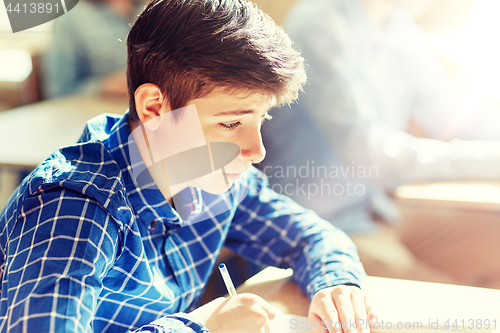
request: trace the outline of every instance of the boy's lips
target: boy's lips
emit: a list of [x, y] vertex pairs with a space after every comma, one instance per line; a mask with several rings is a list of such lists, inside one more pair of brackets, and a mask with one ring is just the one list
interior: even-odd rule
[[226, 172], [225, 174], [228, 179], [231, 180], [236, 180], [241, 177], [242, 173], [243, 172], [237, 173], [228, 173]]

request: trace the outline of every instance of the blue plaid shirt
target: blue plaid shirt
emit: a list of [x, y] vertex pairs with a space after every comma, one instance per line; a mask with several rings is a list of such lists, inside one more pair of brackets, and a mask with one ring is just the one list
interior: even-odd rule
[[[78, 143], [56, 151], [22, 182], [0, 215], [1, 285], [0, 332], [125, 332], [133, 329], [139, 332], [209, 332], [205, 327], [185, 311], [195, 306], [223, 244], [254, 263], [294, 269], [294, 279], [311, 298], [319, 289], [339, 284], [358, 284], [364, 273], [353, 244], [343, 233], [311, 212], [302, 208], [289, 199], [270, 190], [264, 175], [252, 167], [224, 195], [211, 195], [194, 188], [188, 188], [178, 194], [182, 204], [173, 209], [154, 184], [138, 186], [131, 172], [128, 138], [131, 132], [125, 116], [102, 115], [90, 121]], [[185, 223], [194, 217], [203, 222]], [[240, 203], [239, 194], [249, 191]]]

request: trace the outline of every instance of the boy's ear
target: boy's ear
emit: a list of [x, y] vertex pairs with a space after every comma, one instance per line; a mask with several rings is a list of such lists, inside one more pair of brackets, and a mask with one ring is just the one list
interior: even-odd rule
[[144, 125], [154, 131], [159, 125], [159, 116], [172, 110], [171, 109], [168, 101], [158, 86], [152, 83], [145, 83], [137, 88], [135, 92], [135, 101], [137, 114], [140, 120]]

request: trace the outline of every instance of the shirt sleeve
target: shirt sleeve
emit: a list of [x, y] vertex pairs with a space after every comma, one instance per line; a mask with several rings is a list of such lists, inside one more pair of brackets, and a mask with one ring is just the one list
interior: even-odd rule
[[[77, 192], [63, 188], [55, 187], [30, 197], [26, 197], [18, 209], [11, 209], [14, 205], [9, 205], [0, 220], [10, 215], [18, 216], [8, 236], [1, 292], [0, 331], [5, 332], [93, 332], [92, 322], [97, 310], [98, 298], [103, 287], [102, 280], [114, 264], [116, 258], [122, 249], [124, 236], [122, 230], [109, 214], [96, 200]], [[189, 314], [177, 313], [159, 319], [138, 329], [137, 332], [191, 333], [208, 331]]]
[[118, 247], [119, 231], [116, 224], [97, 202], [81, 194], [65, 189], [58, 188], [46, 191], [37, 195], [25, 198], [7, 243], [4, 279], [2, 286], [2, 312], [6, 315], [2, 322], [3, 328], [10, 332], [53, 332], [57, 331], [74, 332], [92, 332], [92, 322], [102, 284], [102, 278], [113, 264]]
[[335, 285], [346, 284], [360, 285], [360, 280], [365, 274], [358, 257], [356, 247], [345, 233], [319, 217], [312, 211], [304, 209], [288, 197], [278, 194], [267, 187], [268, 183], [266, 175], [252, 167], [248, 172], [248, 193], [239, 205], [229, 230], [225, 245], [248, 260], [259, 265], [268, 265], [284, 268], [292, 268], [294, 272], [294, 279], [302, 289], [312, 298], [315, 293], [321, 289]]
[[[411, 113], [418, 110], [418, 121], [426, 130], [435, 134], [439, 132], [438, 126], [446, 123], [446, 118], [457, 104], [441, 96], [443, 81], [435, 82], [436, 76], [428, 77], [429, 83], [422, 82], [422, 75], [414, 80], [408, 76], [414, 73], [410, 68], [402, 74], [409, 85], [402, 84], [393, 91], [384, 91], [388, 101], [397, 98], [403, 89], [408, 89], [401, 98], [408, 98], [406, 107], [400, 108], [396, 114], [383, 114], [387, 110], [379, 103], [380, 92], [391, 83], [394, 73], [400, 70], [398, 63], [385, 63], [381, 61], [372, 70], [377, 72], [384, 71], [378, 78], [364, 71], [366, 64], [360, 61], [363, 46], [369, 52], [371, 31], [361, 25], [356, 27], [334, 8], [334, 3], [318, 2], [297, 7], [288, 21], [287, 30], [294, 41], [299, 45], [306, 60], [309, 80], [298, 103], [304, 118], [313, 123], [317, 130], [334, 153], [340, 157], [345, 165], [373, 166], [378, 168], [378, 177], [369, 181], [390, 189], [407, 181], [462, 179], [500, 179], [500, 141], [468, 141], [454, 140], [450, 142], [417, 138], [404, 132], [405, 128], [393, 124], [401, 122], [407, 124]], [[409, 60], [401, 56], [401, 63]], [[373, 98], [373, 88], [378, 92]], [[417, 68], [418, 63], [410, 65]], [[424, 125], [423, 117], [427, 118]]]

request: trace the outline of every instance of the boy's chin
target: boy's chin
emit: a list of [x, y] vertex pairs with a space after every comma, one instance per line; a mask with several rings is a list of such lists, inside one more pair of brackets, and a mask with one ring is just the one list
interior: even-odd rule
[[195, 181], [192, 182], [194, 186], [199, 188], [208, 193], [216, 195], [223, 194], [228, 191], [233, 184], [239, 177], [234, 176], [230, 177], [226, 175], [226, 178], [220, 169], [215, 172], [208, 175], [204, 177], [199, 178]]
[[199, 188], [205, 192], [212, 194], [217, 195], [223, 194], [228, 191], [233, 184], [236, 179], [227, 179], [228, 183], [226, 181], [221, 172], [219, 173], [213, 173], [209, 175], [202, 177], [198, 178], [198, 179], [174, 186], [171, 187], [172, 192], [175, 193], [179, 192], [187, 187], [194, 187]]

